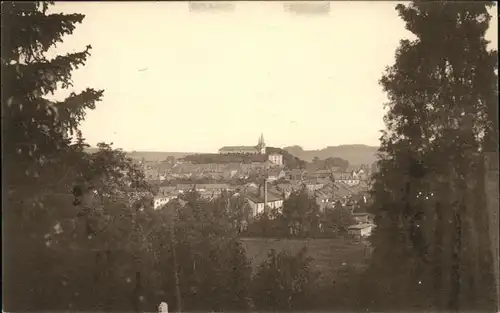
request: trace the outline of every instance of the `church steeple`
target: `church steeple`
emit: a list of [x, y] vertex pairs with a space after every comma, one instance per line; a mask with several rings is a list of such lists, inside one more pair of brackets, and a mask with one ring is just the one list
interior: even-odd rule
[[259, 146], [264, 145], [265, 145], [263, 134], [262, 132], [259, 138], [258, 144]]
[[265, 143], [263, 134], [261, 132], [260, 138], [259, 136], [258, 146], [257, 146], [260, 151], [261, 154], [265, 154], [266, 150], [266, 145]]

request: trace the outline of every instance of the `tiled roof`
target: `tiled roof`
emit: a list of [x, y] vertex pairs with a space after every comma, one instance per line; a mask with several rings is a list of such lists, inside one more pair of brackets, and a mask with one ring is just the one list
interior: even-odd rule
[[177, 187], [177, 189], [192, 189], [196, 185], [196, 189], [228, 189], [228, 185], [227, 184], [178, 184]]
[[332, 173], [334, 178], [337, 179], [352, 179], [352, 174], [348, 172], [335, 172], [333, 173]]
[[329, 170], [317, 170], [312, 173], [316, 174], [329, 174], [332, 172]]
[[320, 178], [316, 178], [314, 179], [309, 179], [304, 181], [304, 184], [308, 185], [311, 184], [323, 184], [323, 185], [327, 184], [332, 183], [332, 181], [328, 179]]
[[348, 229], [355, 230], [359, 230], [367, 228], [373, 226], [370, 224], [359, 224], [357, 225], [353, 225], [348, 227]]
[[[264, 196], [252, 195], [247, 195], [246, 197], [250, 200], [255, 203], [264, 203], [265, 199]], [[268, 192], [267, 199], [268, 202], [271, 202], [283, 200], [282, 198], [278, 196]]]
[[282, 170], [280, 169], [271, 169], [268, 173], [269, 176], [279, 176]]
[[358, 217], [364, 216], [373, 217], [373, 214], [365, 212], [361, 212], [359, 213], [352, 213], [352, 216], [356, 216], [354, 217], [360, 216]]
[[352, 192], [345, 184], [341, 183], [335, 183], [335, 187], [337, 187], [335, 191], [335, 196], [338, 197], [346, 197], [352, 194]]
[[219, 151], [231, 151], [244, 150], [248, 150], [255, 151], [258, 149], [254, 146], [225, 146], [221, 148], [220, 147]]

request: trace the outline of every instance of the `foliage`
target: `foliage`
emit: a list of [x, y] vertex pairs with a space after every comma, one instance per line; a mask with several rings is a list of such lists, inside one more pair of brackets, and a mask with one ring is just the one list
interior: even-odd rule
[[[2, 56], [1, 60], [2, 82], [2, 128], [7, 135], [3, 139], [3, 160], [10, 166], [4, 167], [5, 208], [3, 212], [5, 237], [9, 243], [5, 248], [6, 288], [6, 309], [11, 310], [29, 308], [40, 309], [54, 304], [54, 299], [47, 293], [62, 289], [63, 279], [58, 279], [71, 263], [48, 250], [45, 237], [59, 221], [67, 219], [72, 228], [76, 215], [70, 188], [88, 163], [83, 151], [84, 145], [78, 127], [88, 109], [93, 109], [104, 93], [90, 88], [78, 93], [71, 93], [64, 101], [50, 101], [47, 96], [60, 88], [66, 89], [72, 86], [71, 75], [72, 70], [84, 64], [89, 54], [90, 46], [81, 51], [48, 59], [44, 54], [65, 36], [72, 33], [76, 24], [82, 22], [84, 16], [80, 14], [48, 14], [49, 2], [1, 2], [2, 30]], [[76, 143], [71, 143], [71, 139], [77, 139]], [[68, 293], [60, 293], [63, 298]]]
[[319, 168], [317, 169], [326, 170], [334, 169], [338, 168], [338, 170], [345, 172], [349, 167], [349, 163], [348, 161], [341, 158], [335, 157], [329, 157], [323, 160], [322, 160], [317, 157], [313, 158], [313, 163]]
[[195, 164], [202, 164], [215, 163], [219, 164], [238, 163], [248, 164], [256, 162], [257, 163], [262, 163], [268, 161], [267, 155], [273, 153], [279, 153], [283, 155], [283, 161], [286, 167], [290, 169], [299, 168], [305, 168], [305, 162], [293, 156], [288, 152], [282, 149], [278, 148], [270, 147], [266, 147], [266, 154], [243, 154], [239, 153], [229, 154], [197, 154], [185, 156], [183, 159], [185, 161], [191, 162]]
[[252, 292], [255, 308], [261, 311], [266, 310], [300, 310], [309, 309], [313, 303], [311, 303], [316, 281], [318, 275], [311, 270], [310, 264], [312, 259], [306, 257], [306, 250], [304, 247], [297, 255], [293, 256], [285, 251], [278, 253], [273, 249], [269, 253], [268, 261], [263, 262], [260, 266], [252, 281]]
[[497, 105], [497, 51], [487, 51], [484, 36], [491, 17], [486, 10], [493, 4], [484, 2], [470, 3], [414, 2], [408, 5], [397, 5], [397, 11], [406, 24], [407, 29], [417, 36], [416, 40], [402, 40], [396, 54], [396, 63], [387, 69], [381, 83], [389, 98], [385, 120], [387, 128], [381, 139], [380, 158], [377, 164], [378, 170], [374, 177], [372, 208], [377, 226], [372, 237], [375, 250], [371, 267], [372, 289], [382, 292], [373, 294], [373, 309], [425, 310], [490, 310], [494, 307], [492, 264], [485, 201], [483, 158], [483, 151], [494, 151], [498, 142]]
[[307, 236], [314, 235], [319, 229], [319, 220], [320, 216], [319, 207], [314, 198], [310, 196], [305, 188], [291, 193], [288, 199], [284, 200], [283, 215], [283, 220], [290, 229], [292, 235]]
[[261, 163], [267, 161], [267, 156], [262, 154], [247, 154], [236, 153], [232, 154], [197, 154], [185, 156], [182, 160], [196, 164], [206, 164], [213, 163], [220, 164], [237, 163], [250, 164], [256, 162]]
[[266, 153], [269, 154], [274, 153], [278, 153], [282, 155], [283, 157], [283, 162], [287, 169], [304, 169], [306, 165], [306, 162], [294, 156], [287, 151], [280, 148], [271, 147], [267, 147], [266, 149]]
[[[43, 54], [65, 35], [71, 34], [84, 17], [80, 14], [48, 14], [49, 2], [2, 2], [2, 99], [3, 129], [8, 135], [3, 142], [3, 157], [9, 166], [4, 168], [5, 198], [3, 233], [7, 243], [4, 248], [5, 284], [5, 309], [9, 311], [38, 310], [139, 310], [143, 307], [153, 310], [159, 302], [177, 293], [169, 291], [179, 286], [174, 278], [180, 273], [180, 288], [188, 300], [187, 308], [242, 310], [248, 306], [249, 268], [243, 251], [227, 218], [221, 202], [206, 202], [194, 197], [183, 210], [173, 236], [168, 231], [174, 216], [169, 209], [153, 211], [151, 189], [146, 183], [141, 169], [121, 151], [103, 143], [95, 153], [86, 153], [87, 146], [78, 128], [88, 109], [93, 109], [104, 92], [88, 89], [78, 94], [73, 93], [62, 102], [48, 100], [47, 95], [57, 90], [72, 87], [71, 71], [85, 63], [90, 47], [83, 51], [48, 59]], [[188, 270], [195, 259], [195, 252], [200, 254], [201, 270], [192, 275]], [[189, 293], [193, 288], [200, 290], [194, 295]], [[179, 250], [179, 257], [173, 255], [173, 250]], [[174, 203], [176, 212], [182, 206]]]
[[347, 228], [355, 223], [351, 210], [349, 208], [337, 205], [333, 208], [325, 210], [324, 226], [326, 230], [334, 233], [343, 232], [347, 232]]
[[[182, 298], [182, 310], [212, 310], [216, 311], [225, 310], [246, 310], [250, 304], [248, 287], [250, 283], [251, 270], [243, 249], [232, 226], [229, 218], [226, 214], [227, 205], [226, 198], [222, 197], [213, 201], [208, 201], [201, 199], [194, 193], [187, 195], [187, 203], [182, 207], [177, 203], [170, 204], [162, 210], [164, 215], [170, 211], [170, 218], [174, 218], [173, 230], [175, 235], [174, 242], [178, 262], [179, 282]], [[163, 272], [162, 276], [167, 283], [172, 274], [168, 271], [174, 267], [172, 257], [160, 258], [161, 268]], [[164, 290], [169, 304], [172, 303], [172, 307], [179, 309], [177, 299], [172, 296], [175, 292], [173, 278]], [[161, 239], [158, 243], [172, 242], [172, 238], [168, 236], [169, 231], [161, 231], [157, 234]], [[166, 225], [172, 224], [171, 220]]]

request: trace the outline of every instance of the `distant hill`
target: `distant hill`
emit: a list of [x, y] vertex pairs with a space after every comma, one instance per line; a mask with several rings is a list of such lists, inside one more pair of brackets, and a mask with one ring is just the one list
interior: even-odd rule
[[[128, 156], [134, 159], [135, 159], [139, 160], [143, 158], [147, 161], [149, 161], [156, 162], [165, 160], [169, 157], [173, 157], [177, 159], [185, 157], [185, 156], [193, 154], [194, 153], [184, 152], [167, 152], [145, 151], [126, 151]], [[87, 151], [92, 153], [93, 152], [97, 151], [97, 148], [88, 148]]]
[[[371, 164], [376, 161], [376, 155], [378, 147], [363, 145], [342, 145], [338, 146], [330, 146], [320, 150], [304, 150], [299, 146], [293, 146], [282, 148], [284, 149], [268, 147], [266, 152], [280, 152], [281, 149], [284, 156], [284, 161], [292, 168], [301, 167], [297, 164], [301, 162], [293, 157], [292, 156], [305, 161], [311, 162], [316, 155], [320, 159], [325, 159], [329, 157], [337, 157], [347, 160], [352, 165]], [[127, 154], [134, 159], [140, 159], [144, 158], [147, 161], [161, 161], [166, 160], [169, 156], [178, 159], [197, 154], [193, 152], [165, 152], [143, 151], [127, 151]], [[97, 150], [96, 148], [89, 148], [88, 151], [93, 152]]]
[[377, 153], [378, 147], [363, 145], [342, 145], [338, 146], [330, 146], [320, 150], [304, 150], [299, 146], [291, 146], [283, 148], [291, 154], [303, 160], [311, 162], [315, 156], [321, 159], [325, 159], [329, 157], [336, 157], [344, 159], [348, 161], [350, 165], [354, 165], [371, 164], [377, 160]]

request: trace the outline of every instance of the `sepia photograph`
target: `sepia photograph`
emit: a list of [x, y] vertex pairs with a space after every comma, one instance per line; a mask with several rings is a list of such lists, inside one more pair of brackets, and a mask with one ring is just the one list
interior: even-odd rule
[[500, 312], [499, 232], [498, 2], [494, 1], [141, 1], [1, 1], [2, 285], [2, 312], [122, 312], [126, 313], [211, 312]]

